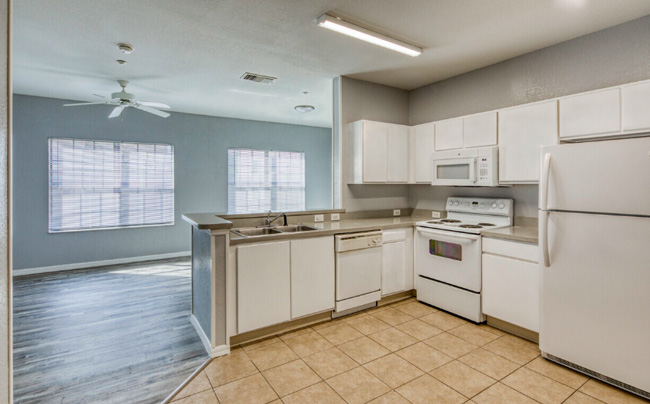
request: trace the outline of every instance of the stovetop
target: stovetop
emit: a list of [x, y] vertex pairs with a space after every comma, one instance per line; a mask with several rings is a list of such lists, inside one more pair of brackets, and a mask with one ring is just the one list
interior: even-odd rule
[[417, 226], [435, 229], [476, 234], [480, 234], [484, 230], [489, 230], [513, 226], [513, 201], [510, 199], [449, 197], [447, 203], [447, 208], [448, 214], [447, 218], [430, 220], [417, 223]]

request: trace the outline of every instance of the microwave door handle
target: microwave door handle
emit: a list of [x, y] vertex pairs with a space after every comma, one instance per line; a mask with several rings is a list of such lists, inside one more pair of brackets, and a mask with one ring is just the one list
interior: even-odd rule
[[469, 179], [471, 183], [476, 183], [476, 160], [477, 159], [474, 158], [470, 159], [470, 164], [469, 171], [470, 177]]

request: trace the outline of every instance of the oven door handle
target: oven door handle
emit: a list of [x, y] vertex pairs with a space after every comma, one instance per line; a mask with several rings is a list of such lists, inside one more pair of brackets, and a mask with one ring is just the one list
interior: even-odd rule
[[480, 239], [480, 236], [476, 235], [454, 234], [453, 235], [448, 232], [442, 232], [425, 229], [418, 227], [417, 230], [424, 234], [432, 235], [436, 236], [436, 239], [440, 241], [447, 241], [452, 242], [463, 245], [468, 245], [473, 243]]

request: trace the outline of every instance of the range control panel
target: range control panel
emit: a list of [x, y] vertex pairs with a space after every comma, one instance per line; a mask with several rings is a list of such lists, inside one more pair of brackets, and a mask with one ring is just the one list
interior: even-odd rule
[[461, 212], [478, 213], [494, 215], [502, 215], [511, 216], [513, 213], [513, 208], [514, 202], [512, 199], [492, 198], [478, 198], [456, 197], [449, 197], [447, 201], [446, 210], [448, 211]]

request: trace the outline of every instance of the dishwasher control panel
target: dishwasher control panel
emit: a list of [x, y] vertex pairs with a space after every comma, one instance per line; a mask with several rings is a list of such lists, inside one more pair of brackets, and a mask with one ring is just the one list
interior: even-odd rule
[[342, 252], [363, 249], [376, 247], [380, 247], [383, 243], [382, 233], [379, 231], [375, 231], [371, 232], [347, 234], [335, 235], [335, 246], [336, 252]]

